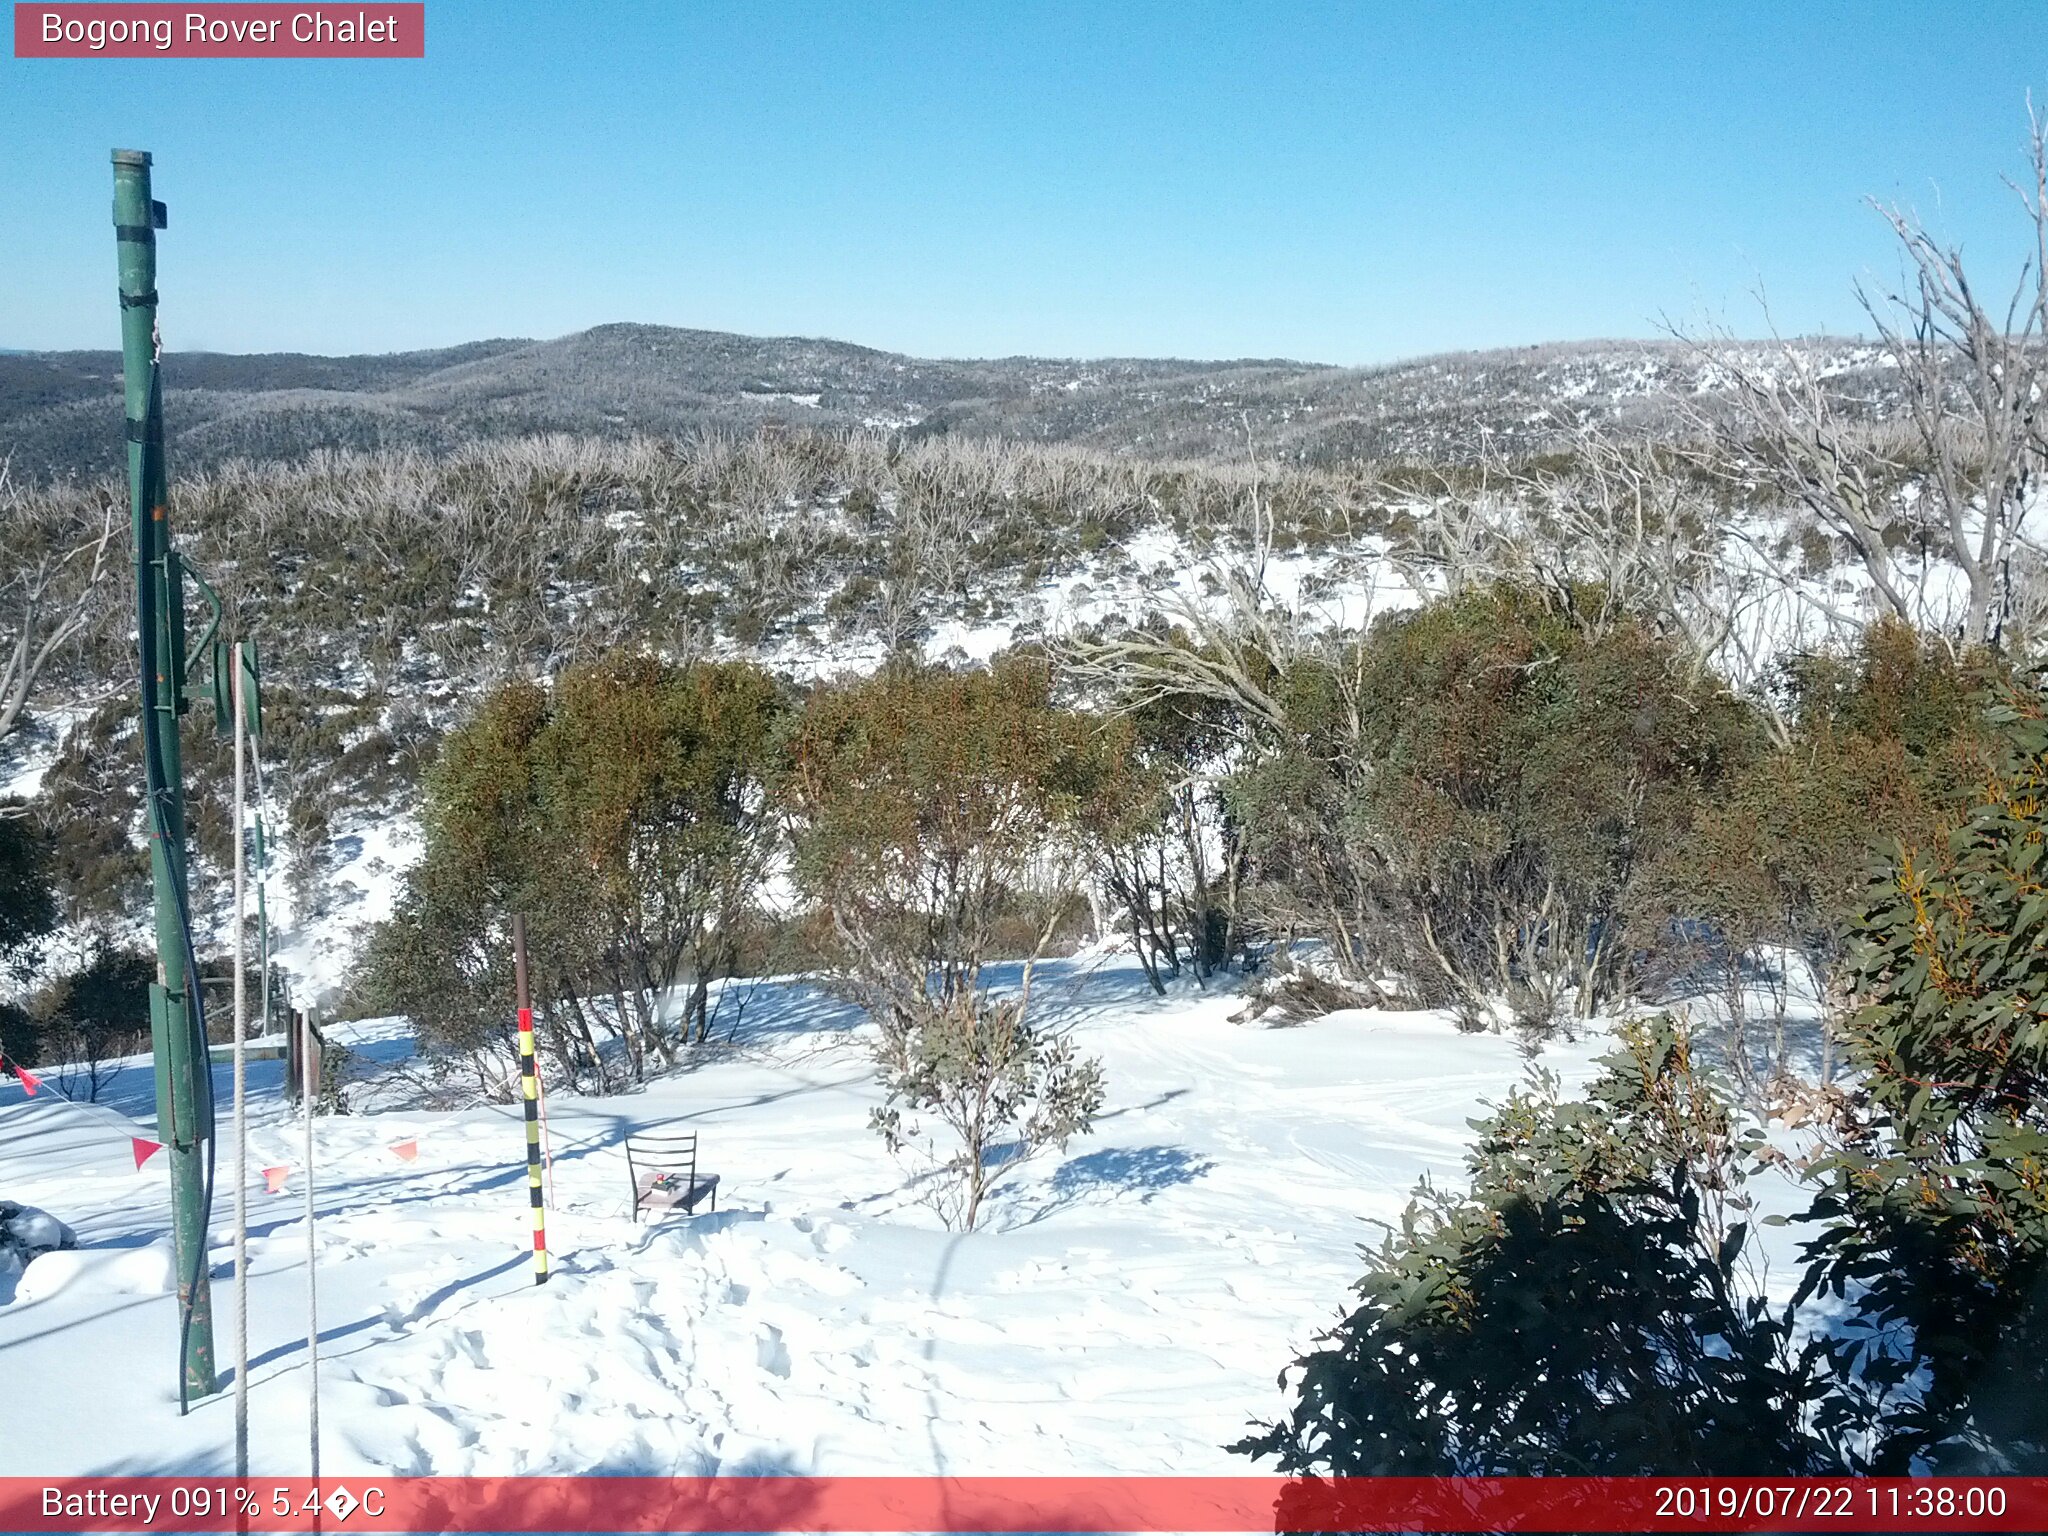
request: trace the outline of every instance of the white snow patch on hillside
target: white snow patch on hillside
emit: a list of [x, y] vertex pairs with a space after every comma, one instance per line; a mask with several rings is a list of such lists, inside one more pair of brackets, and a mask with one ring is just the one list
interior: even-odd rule
[[390, 814], [337, 834], [332, 841], [333, 865], [322, 881], [325, 911], [301, 914], [294, 902], [290, 863], [282, 859], [272, 868], [266, 890], [273, 925], [275, 961], [291, 973], [296, 1004], [322, 1007], [332, 1005], [366, 930], [390, 917], [405, 873], [423, 854], [423, 839], [415, 816]]
[[28, 800], [37, 795], [73, 729], [91, 717], [92, 710], [82, 706], [54, 706], [40, 709], [25, 728], [20, 728], [0, 749], [0, 798], [17, 797]]

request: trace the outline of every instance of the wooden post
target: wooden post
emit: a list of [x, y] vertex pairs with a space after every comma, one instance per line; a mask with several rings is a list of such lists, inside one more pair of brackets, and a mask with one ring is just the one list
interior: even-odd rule
[[523, 916], [513, 917], [513, 929], [519, 1050], [523, 1095], [536, 1284], [545, 1284], [550, 1275], [545, 1232], [545, 1210], [538, 1110], [538, 1074], [528, 976], [525, 925]]

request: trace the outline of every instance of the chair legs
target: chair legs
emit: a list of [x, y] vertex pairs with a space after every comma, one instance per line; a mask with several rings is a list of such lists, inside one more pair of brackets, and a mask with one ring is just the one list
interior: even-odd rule
[[[673, 1199], [664, 1209], [680, 1209], [685, 1215], [694, 1214], [696, 1202], [700, 1194], [694, 1154], [688, 1163], [667, 1171], [659, 1160], [650, 1170], [649, 1189], [643, 1190], [638, 1174], [638, 1168], [629, 1149], [626, 1157], [632, 1197], [631, 1211], [636, 1227], [649, 1207], [646, 1202], [650, 1194], [658, 1188], [667, 1193], [676, 1180], [681, 1179], [681, 1199]], [[717, 1211], [718, 1186], [714, 1175], [708, 1186], [708, 1210]]]

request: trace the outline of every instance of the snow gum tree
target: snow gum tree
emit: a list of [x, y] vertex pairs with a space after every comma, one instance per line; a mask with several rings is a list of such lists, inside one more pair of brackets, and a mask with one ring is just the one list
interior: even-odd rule
[[[1875, 431], [1861, 419], [1870, 402], [1853, 399], [1811, 348], [1783, 339], [1761, 356], [1721, 331], [1692, 343], [1730, 387], [1725, 410], [1690, 401], [1682, 412], [1694, 436], [1719, 440], [1712, 471], [1735, 488], [1758, 482], [1805, 512], [1858, 559], [1880, 611], [1945, 634], [1959, 651], [1982, 644], [2027, 651], [2043, 640], [2042, 552], [2038, 534], [2024, 527], [2048, 460], [2040, 403], [2048, 388], [2048, 120], [2030, 110], [2025, 175], [2011, 184], [2027, 219], [2017, 283], [2002, 295], [1987, 291], [1966, 269], [1961, 248], [1937, 237], [1909, 208], [1874, 203], [1899, 242], [1897, 280], [1857, 292], [1898, 400], [1894, 420]], [[1962, 599], [1951, 599], [1932, 575], [1944, 564], [1961, 576]]]
[[1229, 724], [1221, 705], [1197, 695], [1162, 695], [1101, 721], [1098, 736], [1105, 759], [1100, 793], [1090, 797], [1082, 812], [1093, 878], [1114, 905], [1150, 986], [1160, 995], [1185, 966], [1200, 985], [1227, 962], [1234, 944], [1235, 894], [1242, 863], [1238, 829], [1224, 817], [1213, 785], [1214, 769], [1229, 745]]
[[0, 740], [7, 737], [25, 720], [29, 705], [50, 674], [61, 670], [61, 659], [83, 639], [107, 596], [107, 573], [117, 562], [113, 536], [117, 526], [116, 503], [109, 495], [93, 513], [27, 495], [14, 481], [7, 458], [0, 457], [0, 519], [9, 528], [9, 561], [0, 576]]
[[[510, 917], [527, 917], [536, 1008], [562, 1069], [602, 1087], [616, 1072], [606, 1037], [616, 1039], [634, 1079], [708, 1031], [710, 986], [737, 964], [737, 935], [778, 837], [770, 777], [779, 704], [774, 682], [748, 664], [672, 663], [621, 652], [564, 670], [551, 691], [526, 681], [504, 685], [447, 739], [426, 783], [426, 855], [408, 875], [392, 919], [373, 935], [362, 972], [366, 1005], [408, 1014], [430, 1044], [470, 1058], [507, 1050], [511, 992]], [[663, 1013], [662, 998], [680, 985], [688, 989], [680, 1029]]]
[[[1035, 972], [1075, 902], [1081, 809], [1100, 788], [1107, 764], [1088, 718], [1052, 705], [1046, 668], [1031, 659], [1006, 657], [987, 670], [954, 672], [898, 663], [867, 679], [822, 689], [811, 698], [791, 742], [785, 794], [794, 823], [797, 878], [830, 929], [828, 945], [840, 983], [880, 1026], [878, 1053], [890, 1097], [873, 1122], [894, 1152], [919, 1142], [938, 1162], [940, 1212], [953, 1227], [973, 1228], [991, 1187], [1026, 1157], [1086, 1130], [1102, 1100], [1101, 1066], [1040, 1025], [1032, 1010]], [[994, 992], [987, 971], [997, 961], [1021, 961], [1015, 985]], [[952, 1145], [935, 1150], [923, 1122], [936, 1122]]]
[[1684, 834], [1694, 806], [1758, 743], [1746, 710], [1715, 682], [1689, 677], [1681, 651], [1627, 615], [1591, 631], [1536, 593], [1503, 583], [1381, 620], [1364, 635], [1295, 661], [1274, 683], [1283, 728], [1262, 736], [1223, 788], [1250, 858], [1247, 911], [1277, 937], [1322, 937], [1356, 983], [1391, 978], [1403, 994], [1483, 1019], [1505, 998], [1528, 1023], [1547, 1025], [1567, 1002], [1583, 1015], [1631, 990], [1633, 967], [1650, 938], [1628, 931], [1638, 873], [1650, 856]]
[[[590, 865], [609, 938], [607, 967], [620, 991], [650, 1007], [671, 986], [687, 985], [680, 1033], [701, 1044], [709, 1032], [709, 985], [736, 965], [739, 928], [776, 847], [770, 770], [780, 703], [774, 682], [752, 665], [702, 663], [679, 669], [644, 656], [620, 655], [602, 664], [569, 669], [557, 683], [551, 724], [539, 741], [544, 800], [560, 818], [577, 854]], [[643, 1020], [651, 1039], [666, 1038], [651, 1015]]]

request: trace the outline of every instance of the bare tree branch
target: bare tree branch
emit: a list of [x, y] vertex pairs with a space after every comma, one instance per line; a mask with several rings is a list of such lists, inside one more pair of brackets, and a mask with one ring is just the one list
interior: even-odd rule
[[[12, 734], [52, 661], [83, 632], [92, 615], [95, 593], [107, 569], [109, 552], [116, 525], [116, 510], [110, 498], [103, 504], [101, 529], [96, 536], [62, 551], [29, 557], [0, 587], [0, 741]], [[21, 515], [23, 499], [13, 485], [7, 460], [0, 459], [0, 526], [15, 527]]]

